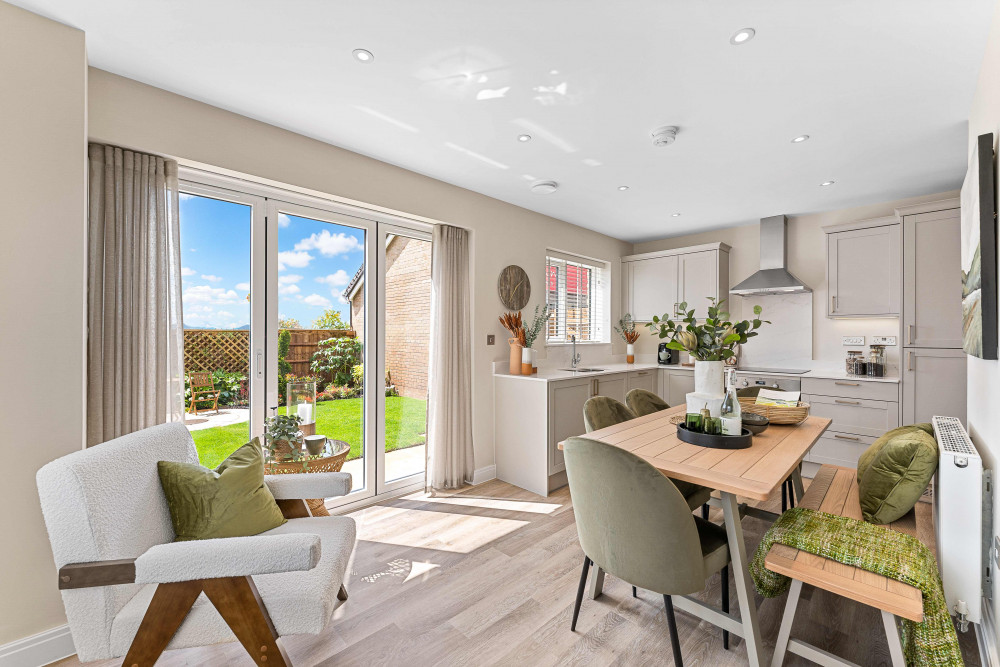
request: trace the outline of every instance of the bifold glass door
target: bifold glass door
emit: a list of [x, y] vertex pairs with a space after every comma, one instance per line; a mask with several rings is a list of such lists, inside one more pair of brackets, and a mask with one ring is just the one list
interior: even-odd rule
[[342, 469], [353, 474], [353, 493], [344, 498], [329, 499], [328, 505], [357, 502], [375, 495], [422, 485], [425, 473], [426, 421], [430, 294], [430, 236], [426, 230], [377, 220], [324, 202], [229, 179], [202, 177], [183, 181], [180, 208], [181, 227], [185, 371], [188, 379], [186, 420], [204, 465], [214, 467], [250, 438], [264, 434], [266, 416], [295, 413], [303, 420], [303, 433], [329, 438], [328, 451], [345, 448], [349, 451]]

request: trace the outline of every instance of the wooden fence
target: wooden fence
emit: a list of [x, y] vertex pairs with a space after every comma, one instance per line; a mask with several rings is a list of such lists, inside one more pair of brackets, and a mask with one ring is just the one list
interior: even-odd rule
[[[249, 330], [226, 330], [184, 329], [184, 358], [185, 372], [222, 370], [247, 374], [250, 354], [249, 341]], [[285, 359], [290, 363], [293, 373], [298, 376], [309, 375], [312, 356], [318, 348], [319, 342], [330, 338], [355, 337], [356, 333], [352, 330], [291, 329], [289, 352]]]

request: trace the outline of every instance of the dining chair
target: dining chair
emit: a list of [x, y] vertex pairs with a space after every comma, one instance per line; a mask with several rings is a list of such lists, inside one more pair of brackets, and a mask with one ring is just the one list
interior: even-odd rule
[[647, 390], [637, 388], [630, 391], [626, 394], [626, 404], [628, 408], [638, 416], [643, 416], [664, 410], [669, 409], [670, 405], [656, 394]]
[[[675, 664], [682, 667], [683, 663], [671, 596], [692, 594], [704, 590], [707, 579], [715, 572], [721, 572], [722, 611], [728, 614], [728, 566], [730, 559], [726, 530], [722, 527], [694, 516], [675, 484], [646, 461], [626, 450], [582, 437], [572, 437], [564, 443], [565, 464], [580, 543], [585, 554], [570, 630], [575, 631], [590, 566], [595, 566], [631, 584], [663, 596]], [[728, 650], [728, 632], [723, 630], [723, 644]]]
[[[584, 419], [587, 433], [621, 423], [635, 418], [636, 414], [627, 407], [613, 398], [602, 396], [596, 396], [587, 400], [584, 406]], [[702, 518], [707, 520], [709, 511], [708, 502], [711, 496], [711, 490], [702, 486], [679, 480], [671, 480], [683, 495], [691, 510], [702, 507]]]

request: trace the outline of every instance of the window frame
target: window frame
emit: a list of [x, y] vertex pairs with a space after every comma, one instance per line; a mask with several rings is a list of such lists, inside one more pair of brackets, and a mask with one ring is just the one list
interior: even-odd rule
[[[612, 262], [606, 260], [548, 247], [545, 253], [545, 274], [544, 278], [545, 294], [545, 303], [549, 305], [548, 268], [552, 259], [576, 263], [601, 272], [599, 282], [600, 293], [593, 289], [589, 302], [592, 309], [596, 299], [601, 307], [595, 320], [599, 329], [600, 336], [598, 340], [577, 341], [576, 345], [606, 345], [611, 344], [610, 332], [611, 328]], [[545, 347], [555, 347], [568, 346], [574, 344], [567, 338], [549, 338], [546, 328]], [[566, 310], [565, 303], [567, 297], [565, 283], [564, 288], [556, 299], [563, 304], [562, 309], [553, 314], [553, 318]]]

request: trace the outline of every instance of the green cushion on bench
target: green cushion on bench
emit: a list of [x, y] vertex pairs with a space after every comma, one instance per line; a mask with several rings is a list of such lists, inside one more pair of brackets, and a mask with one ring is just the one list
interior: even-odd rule
[[912, 509], [930, 482], [938, 465], [938, 449], [931, 424], [923, 423], [893, 429], [876, 440], [858, 459], [857, 477], [859, 488], [859, 498], [863, 516], [866, 521], [878, 524], [887, 524], [899, 519]]

